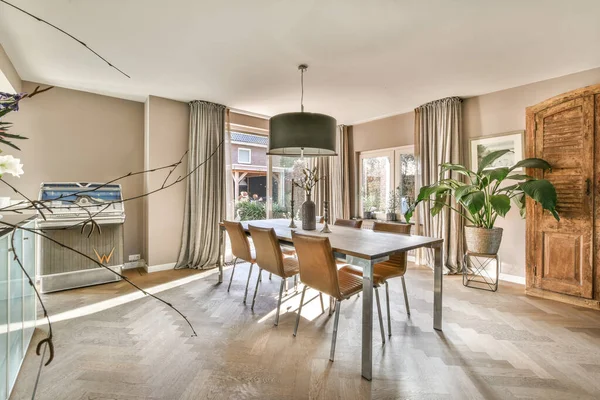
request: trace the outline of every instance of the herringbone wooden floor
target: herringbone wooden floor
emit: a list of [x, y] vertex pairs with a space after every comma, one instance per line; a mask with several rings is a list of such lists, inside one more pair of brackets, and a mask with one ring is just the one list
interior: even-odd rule
[[[80, 317], [70, 318], [66, 312], [70, 304], [80, 308], [90, 303], [110, 299], [130, 291], [119, 283], [46, 296], [50, 310], [66, 317], [55, 323], [56, 360], [43, 370], [37, 399], [370, 399], [600, 399], [600, 313], [551, 301], [526, 297], [521, 286], [502, 282], [497, 294], [464, 288], [459, 277], [444, 277], [444, 332], [439, 334], [432, 329], [432, 272], [424, 268], [411, 267], [406, 277], [412, 314], [408, 319], [404, 309], [400, 281], [391, 281], [393, 329], [392, 339], [382, 347], [376, 323], [373, 382], [360, 378], [360, 335], [361, 301], [355, 298], [343, 303], [335, 363], [328, 362], [333, 319], [320, 312], [319, 301], [313, 301], [304, 309], [298, 337], [294, 339], [292, 332], [299, 296], [289, 295], [283, 306], [279, 327], [273, 327], [273, 316], [279, 284], [279, 280], [263, 280], [254, 313], [241, 303], [247, 270], [247, 264], [238, 269], [230, 294], [225, 285], [215, 285], [216, 275], [174, 271], [135, 278], [158, 283], [183, 277], [191, 282], [160, 293], [164, 298], [179, 307], [195, 326], [200, 336], [192, 339], [185, 323], [166, 307], [150, 298], [139, 299]], [[39, 360], [30, 348], [12, 398], [21, 399], [29, 398]]]

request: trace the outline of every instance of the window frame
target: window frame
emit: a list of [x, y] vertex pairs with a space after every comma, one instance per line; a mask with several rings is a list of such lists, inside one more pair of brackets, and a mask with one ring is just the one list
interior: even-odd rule
[[363, 186], [363, 158], [385, 157], [389, 157], [390, 161], [390, 180], [394, 189], [400, 185], [401, 178], [401, 174], [398, 169], [400, 164], [400, 158], [402, 154], [414, 154], [414, 145], [406, 145], [404, 146], [400, 146], [389, 148], [365, 151], [359, 152], [359, 165], [358, 188], [357, 194], [359, 207], [358, 212], [360, 217], [362, 217], [363, 209], [363, 200], [362, 196]]
[[[238, 150], [238, 158], [237, 160], [239, 164], [244, 164], [248, 165], [252, 164], [252, 150], [249, 148], [245, 148], [239, 147]], [[244, 161], [241, 161], [240, 156], [240, 151], [242, 150], [247, 151], [248, 153], [248, 162]]]

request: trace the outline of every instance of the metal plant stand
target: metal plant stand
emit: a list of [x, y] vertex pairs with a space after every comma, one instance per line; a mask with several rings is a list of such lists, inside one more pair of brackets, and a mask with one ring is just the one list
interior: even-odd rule
[[[476, 253], [467, 251], [464, 256], [463, 273], [463, 286], [496, 292], [498, 288], [500, 263], [499, 255]], [[489, 268], [495, 259], [495, 276], [490, 275]]]

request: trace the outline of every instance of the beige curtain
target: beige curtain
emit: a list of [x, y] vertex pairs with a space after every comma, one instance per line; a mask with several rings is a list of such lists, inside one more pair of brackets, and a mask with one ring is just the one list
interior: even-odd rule
[[[462, 163], [462, 100], [457, 97], [450, 97], [425, 104], [415, 109], [415, 153], [418, 169], [417, 173], [416, 186], [417, 194], [422, 186], [430, 185], [440, 179], [440, 170], [439, 165], [443, 163]], [[425, 236], [440, 237], [444, 239], [444, 262], [450, 274], [461, 272], [463, 249], [463, 219], [458, 213], [446, 208], [436, 216], [432, 218], [430, 211], [431, 203], [424, 202], [417, 208], [416, 222], [420, 222], [417, 226], [417, 233]], [[433, 253], [429, 248], [418, 253], [418, 262], [433, 267]], [[461, 179], [460, 175], [453, 173], [452, 178]], [[457, 208], [455, 200], [451, 199], [452, 206]], [[443, 178], [449, 177], [451, 173], [447, 173]]]
[[317, 215], [324, 215], [324, 201], [329, 200], [329, 222], [332, 223], [337, 219], [342, 218], [348, 219], [350, 216], [350, 197], [349, 184], [350, 180], [349, 167], [348, 127], [344, 125], [339, 125], [336, 136], [338, 156], [324, 157], [316, 157], [311, 159], [311, 167], [317, 166], [320, 176], [324, 178], [318, 183], [313, 193], [313, 199], [317, 206]]
[[219, 232], [219, 223], [225, 218], [226, 208], [225, 152], [226, 142], [226, 110], [225, 106], [203, 101], [191, 101], [190, 106], [190, 123], [188, 157], [188, 172], [194, 171], [187, 180], [186, 197], [182, 238], [182, 243], [177, 264], [177, 268], [208, 268], [216, 266], [218, 260]]

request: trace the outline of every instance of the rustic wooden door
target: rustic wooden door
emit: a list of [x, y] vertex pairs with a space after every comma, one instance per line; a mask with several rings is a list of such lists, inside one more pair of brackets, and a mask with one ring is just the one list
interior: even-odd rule
[[528, 115], [528, 124], [534, 124], [528, 127], [528, 155], [546, 159], [553, 167], [551, 172], [537, 172], [537, 177], [543, 177], [553, 183], [557, 190], [558, 200], [557, 210], [560, 216], [560, 222], [556, 221], [550, 213], [544, 212], [539, 205], [528, 204], [528, 213], [533, 212], [532, 221], [528, 221], [528, 241], [534, 241], [528, 244], [528, 261], [534, 265], [528, 265], [528, 277], [534, 278], [527, 285], [540, 289], [589, 299], [593, 297], [594, 207], [594, 173], [595, 97], [592, 93], [577, 97], [566, 96], [564, 101]]

